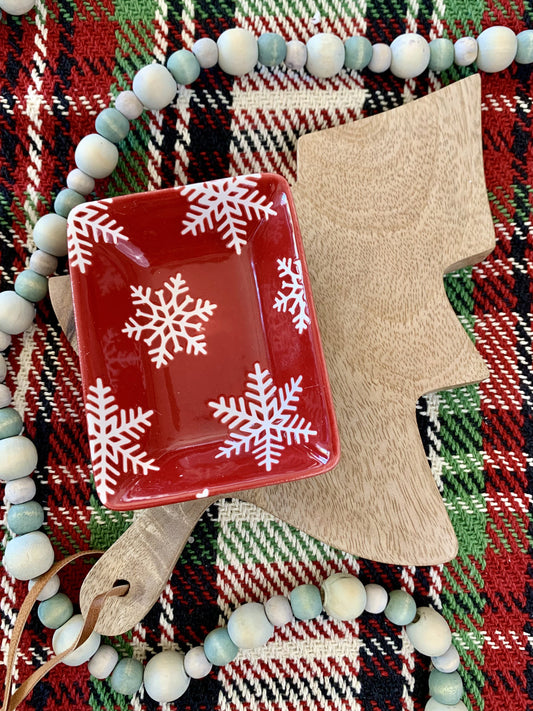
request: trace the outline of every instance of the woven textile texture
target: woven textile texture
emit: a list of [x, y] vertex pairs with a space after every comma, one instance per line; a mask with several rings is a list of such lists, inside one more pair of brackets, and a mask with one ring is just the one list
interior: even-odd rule
[[[487, 186], [497, 237], [496, 251], [479, 266], [449, 275], [445, 284], [453, 307], [491, 369], [489, 382], [437, 394], [418, 403], [419, 424], [429, 460], [459, 539], [459, 555], [448, 565], [429, 568], [398, 568], [348, 556], [293, 529], [248, 504], [228, 499], [209, 509], [198, 524], [157, 605], [131, 633], [111, 642], [123, 652], [145, 660], [161, 648], [187, 649], [199, 642], [240, 603], [288, 592], [295, 584], [321, 581], [332, 571], [356, 572], [364, 582], [381, 582], [389, 589], [400, 586], [413, 593], [419, 604], [431, 603], [448, 618], [461, 659], [467, 709], [480, 711], [533, 709], [533, 572], [531, 551], [533, 438], [532, 305], [533, 228], [531, 222], [533, 167], [531, 67], [514, 65], [498, 75], [482, 75], [484, 150]], [[38, 0], [34, 11], [21, 18], [2, 16], [0, 23], [0, 235], [2, 288], [10, 288], [33, 250], [32, 225], [47, 211], [73, 165], [74, 146], [92, 129], [95, 117], [121, 89], [128, 88], [136, 69], [204, 36], [217, 37], [224, 29], [236, 25], [305, 40], [318, 31], [365, 35], [372, 41], [391, 42], [401, 31], [418, 31], [426, 37], [475, 35], [490, 24], [505, 24], [517, 31], [533, 26], [533, 7], [527, 2], [470, 1], [314, 0], [275, 2], [264, 0]], [[235, 81], [217, 69], [207, 71], [164, 112], [144, 114], [123, 144], [119, 166], [111, 178], [96, 185], [98, 198], [258, 171], [277, 172], [293, 183], [296, 176], [295, 146], [299, 135], [391, 109], [471, 73], [471, 68], [404, 81], [385, 74], [343, 72], [332, 80], [317, 80], [305, 74], [263, 68]], [[240, 654], [234, 663], [191, 685], [185, 696], [167, 708], [203, 710], [322, 711], [326, 709], [423, 710], [427, 699], [428, 660], [414, 653], [409, 641], [383, 619], [364, 615], [355, 623], [336, 623], [325, 616], [281, 630], [267, 648]], [[58, 326], [48, 299], [39, 304], [35, 324], [21, 337], [15, 337], [9, 351], [7, 380], [28, 435], [38, 447], [37, 498], [46, 508], [45, 528], [59, 558], [80, 549], [108, 547], [128, 525], [132, 516], [107, 510], [99, 503], [92, 484], [77, 358]], [[54, 669], [21, 709], [154, 709], [158, 706], [141, 691], [131, 701], [114, 693], [106, 682], [90, 678], [86, 666]], [[51, 654], [51, 635], [33, 615], [23, 637], [16, 678], [21, 679]], [[16, 613], [26, 593], [27, 584], [15, 581], [1, 569], [0, 602], [2, 653], [6, 651]], [[62, 574], [62, 587], [75, 600], [86, 569], [83, 563]], [[3, 546], [10, 538], [3, 524]]]

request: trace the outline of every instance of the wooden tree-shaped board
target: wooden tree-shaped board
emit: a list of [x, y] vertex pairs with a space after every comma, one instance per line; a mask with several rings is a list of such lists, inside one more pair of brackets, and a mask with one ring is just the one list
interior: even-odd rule
[[[494, 234], [485, 187], [481, 144], [480, 79], [475, 75], [424, 98], [375, 117], [303, 137], [298, 143], [298, 178], [294, 193], [321, 331], [341, 437], [341, 461], [333, 471], [317, 477], [236, 494], [318, 538], [354, 554], [383, 562], [417, 565], [445, 563], [456, 554], [457, 542], [418, 435], [415, 412], [417, 398], [432, 391], [475, 382], [487, 377], [487, 369], [455, 315], [444, 292], [443, 274], [481, 260], [494, 248]], [[83, 612], [97, 593], [110, 587], [118, 578], [131, 581], [128, 596], [108, 601], [97, 625], [100, 632], [114, 635], [132, 627], [153, 605], [197, 519], [212, 499], [204, 499], [151, 509], [138, 514], [132, 526], [97, 563], [85, 580], [80, 600]], [[52, 285], [53, 298], [61, 321], [68, 320], [70, 307], [64, 305], [65, 285], [59, 280]]]

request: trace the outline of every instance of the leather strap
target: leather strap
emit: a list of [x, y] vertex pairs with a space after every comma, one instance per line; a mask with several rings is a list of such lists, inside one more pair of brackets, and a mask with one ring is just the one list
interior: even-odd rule
[[93, 631], [100, 612], [105, 602], [108, 597], [125, 595], [129, 588], [128, 584], [119, 585], [97, 595], [93, 600], [88, 610], [84, 625], [76, 642], [63, 652], [49, 660], [24, 681], [13, 694], [12, 688], [13, 678], [18, 648], [21, 636], [32, 608], [42, 590], [52, 577], [71, 562], [83, 557], [102, 555], [103, 551], [90, 550], [76, 553], [54, 564], [47, 573], [40, 577], [28, 594], [21, 607], [15, 623], [9, 648], [6, 663], [5, 695], [1, 711], [14, 711], [21, 702], [28, 696], [39, 681], [66, 656], [79, 647], [85, 642]]

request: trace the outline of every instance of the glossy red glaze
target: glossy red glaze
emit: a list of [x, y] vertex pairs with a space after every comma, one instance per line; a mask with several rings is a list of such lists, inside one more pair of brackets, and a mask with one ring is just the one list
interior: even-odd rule
[[[322, 473], [334, 467], [339, 457], [339, 440], [301, 240], [289, 187], [280, 176], [264, 174], [117, 198], [80, 205], [69, 216], [69, 252], [83, 385], [97, 491], [105, 504], [114, 509], [135, 509], [278, 483]], [[282, 259], [296, 275], [295, 260], [300, 260], [301, 278], [279, 274]], [[184, 281], [182, 293], [171, 287], [172, 278]], [[241, 243], [231, 244], [236, 229], [242, 229]], [[286, 310], [274, 304], [285, 296]]]

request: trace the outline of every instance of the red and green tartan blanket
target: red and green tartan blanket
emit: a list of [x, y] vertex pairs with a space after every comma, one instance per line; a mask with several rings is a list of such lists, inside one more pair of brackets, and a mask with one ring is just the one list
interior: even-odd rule
[[[127, 635], [111, 643], [143, 660], [165, 647], [186, 650], [199, 642], [240, 603], [290, 591], [296, 584], [321, 581], [331, 572], [345, 570], [390, 589], [400, 586], [413, 593], [418, 603], [436, 606], [449, 622], [461, 657], [467, 709], [478, 711], [533, 709], [533, 565], [532, 550], [533, 382], [532, 361], [533, 229], [531, 219], [533, 163], [531, 67], [514, 65], [502, 73], [482, 76], [483, 140], [487, 187], [497, 238], [496, 251], [480, 265], [447, 276], [446, 288], [453, 307], [490, 368], [491, 379], [479, 385], [439, 393], [418, 402], [418, 420], [427, 455], [459, 540], [459, 556], [448, 565], [423, 568], [386, 566], [347, 555], [301, 533], [248, 504], [228, 499], [209, 509], [198, 524], [161, 597], [148, 616]], [[32, 226], [50, 207], [72, 166], [75, 144], [92, 129], [94, 118], [121, 89], [129, 88], [136, 68], [192, 44], [199, 36], [216, 36], [235, 25], [305, 41], [317, 31], [333, 31], [343, 38], [356, 34], [388, 43], [405, 30], [454, 39], [498, 23], [518, 31], [533, 26], [532, 4], [489, 0], [422, 2], [375, 0], [255, 2], [223, 0], [38, 0], [35, 11], [19, 19], [3, 15], [0, 21], [0, 235], [2, 288], [10, 288], [33, 250]], [[430, 93], [476, 70], [454, 68], [439, 76], [427, 72], [415, 80], [398, 80], [389, 73], [343, 72], [333, 79], [317, 80], [305, 74], [265, 68], [236, 80], [215, 69], [204, 73], [192, 89], [183, 89], [172, 106], [160, 113], [143, 115], [127, 139], [116, 173], [97, 187], [98, 198], [259, 171], [277, 172], [294, 183], [296, 172], [295, 142], [302, 134], [376, 114]], [[339, 623], [324, 616], [280, 630], [266, 649], [245, 653], [201, 682], [193, 682], [185, 696], [167, 708], [203, 710], [320, 711], [327, 709], [422, 710], [427, 700], [428, 663], [387, 620], [364, 615], [355, 623]], [[9, 348], [7, 381], [28, 434], [38, 447], [37, 496], [46, 509], [45, 528], [59, 558], [81, 549], [108, 547], [128, 525], [132, 516], [107, 510], [98, 502], [92, 482], [78, 361], [46, 300], [39, 304], [35, 324]], [[79, 668], [56, 667], [21, 709], [154, 709], [158, 706], [141, 692], [130, 701], [114, 693], [107, 682], [90, 678], [85, 665]], [[33, 615], [23, 637], [17, 669], [19, 681], [51, 655], [51, 635]], [[15, 617], [28, 588], [2, 571], [0, 598], [2, 655], [6, 653]], [[75, 600], [85, 569], [80, 565], [62, 575], [62, 586]]]

